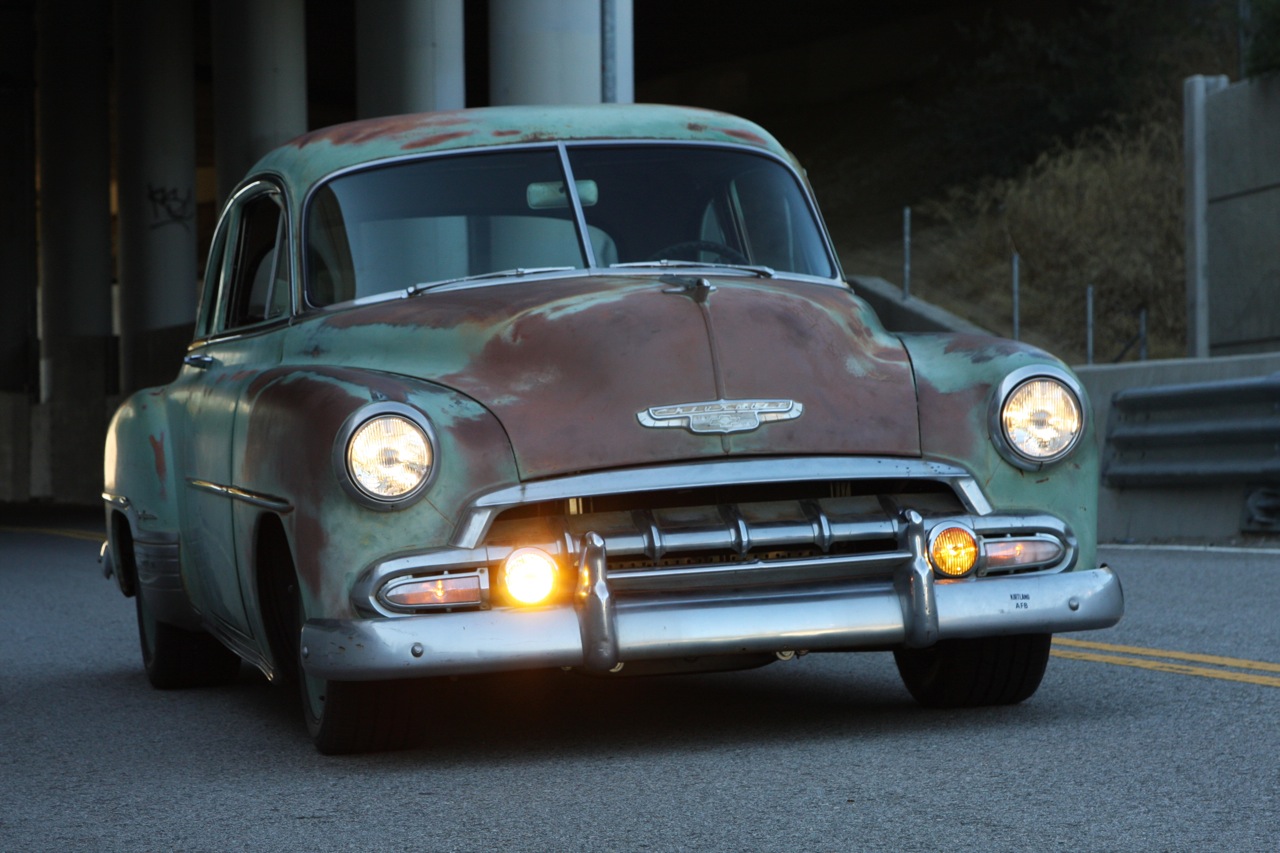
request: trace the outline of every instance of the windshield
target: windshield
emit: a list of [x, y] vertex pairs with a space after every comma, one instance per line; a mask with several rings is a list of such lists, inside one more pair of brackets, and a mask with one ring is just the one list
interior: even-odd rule
[[[831, 278], [836, 274], [816, 219], [794, 174], [777, 160], [749, 152], [705, 146], [647, 144], [568, 147], [574, 192], [570, 194], [558, 148], [492, 151], [407, 161], [340, 176], [318, 189], [307, 207], [307, 291], [310, 304], [324, 305], [456, 279], [518, 270], [579, 269], [661, 261], [761, 266], [777, 271]], [[572, 196], [580, 202], [587, 240], [581, 236]]]

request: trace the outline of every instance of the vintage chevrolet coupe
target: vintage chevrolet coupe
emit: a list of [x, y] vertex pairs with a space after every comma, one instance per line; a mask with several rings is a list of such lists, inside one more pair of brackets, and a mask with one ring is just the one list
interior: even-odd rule
[[975, 336], [889, 333], [843, 276], [804, 175], [789, 154], [762, 128], [733, 116], [682, 107], [633, 106], [495, 108], [370, 120], [314, 131], [265, 156], [230, 198], [214, 235], [193, 341], [174, 382], [128, 398], [111, 423], [105, 459], [106, 570], [135, 601], [146, 673], [157, 688], [216, 683], [234, 676], [242, 659], [299, 689], [310, 734], [325, 753], [396, 747], [418, 725], [401, 692], [429, 677], [550, 667], [617, 675], [744, 668], [817, 651], [892, 650], [909, 693], [929, 707], [1016, 703], [1033, 694], [1043, 677], [1053, 633], [1112, 626], [1124, 610], [1118, 578], [1095, 558], [1097, 461], [1089, 403], [1072, 373], [1053, 357], [1021, 343]]

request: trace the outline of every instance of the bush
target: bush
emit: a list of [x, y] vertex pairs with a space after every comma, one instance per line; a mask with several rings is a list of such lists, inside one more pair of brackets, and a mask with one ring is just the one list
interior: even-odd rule
[[933, 300], [1007, 336], [1011, 331], [1011, 256], [1016, 251], [1021, 257], [1021, 338], [1046, 347], [1072, 363], [1086, 360], [1086, 287], [1095, 288], [1095, 360], [1115, 360], [1138, 332], [1138, 311], [1147, 308], [1151, 358], [1177, 357], [1185, 351], [1185, 285], [1183, 252], [1181, 128], [1179, 117], [1171, 112], [1084, 133], [1073, 146], [1055, 146], [1017, 178], [987, 180], [975, 188], [951, 190], [945, 198], [924, 205], [920, 211], [945, 226], [922, 260], [920, 297]]

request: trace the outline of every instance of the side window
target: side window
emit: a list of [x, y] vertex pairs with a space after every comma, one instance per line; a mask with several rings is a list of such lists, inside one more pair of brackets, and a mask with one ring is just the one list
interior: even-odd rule
[[285, 222], [278, 194], [270, 191], [243, 202], [239, 211], [233, 260], [228, 282], [223, 329], [232, 329], [255, 324], [287, 314], [289, 305], [288, 259], [284, 228]]
[[205, 275], [201, 284], [196, 332], [196, 338], [205, 337], [217, 331], [219, 313], [218, 308], [225, 278], [227, 233], [227, 222], [220, 222], [213, 239], [205, 269]]

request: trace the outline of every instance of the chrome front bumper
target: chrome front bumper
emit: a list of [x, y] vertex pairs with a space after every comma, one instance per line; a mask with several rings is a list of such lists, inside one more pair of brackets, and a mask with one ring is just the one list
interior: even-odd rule
[[1099, 629], [1116, 624], [1124, 613], [1123, 595], [1118, 577], [1110, 568], [936, 582], [924, 556], [923, 527], [913, 512], [908, 541], [911, 556], [898, 566], [891, 581], [815, 585], [781, 591], [701, 594], [618, 599], [608, 587], [603, 540], [589, 536], [584, 544], [575, 603], [528, 609], [501, 609], [348, 620], [308, 620], [302, 631], [304, 667], [310, 675], [345, 681], [409, 678], [549, 667], [577, 667], [606, 672], [625, 662], [772, 652], [877, 649], [899, 646], [924, 647], [943, 639]]

